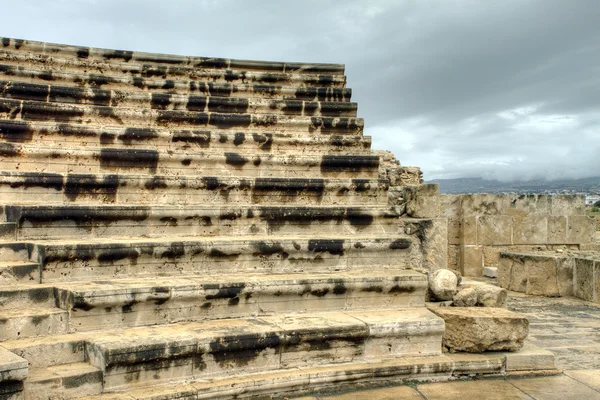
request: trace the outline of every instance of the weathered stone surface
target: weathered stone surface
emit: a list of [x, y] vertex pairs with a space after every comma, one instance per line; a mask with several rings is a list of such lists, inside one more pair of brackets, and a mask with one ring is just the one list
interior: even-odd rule
[[459, 290], [454, 296], [453, 299], [453, 305], [457, 307], [472, 307], [477, 306], [478, 294], [475, 288], [470, 287]]
[[507, 290], [493, 285], [484, 284], [474, 286], [474, 289], [477, 294], [477, 301], [476, 305], [483, 307], [506, 307]]
[[429, 288], [435, 299], [444, 301], [445, 300], [452, 300], [453, 297], [457, 289], [458, 281], [457, 275], [452, 271], [445, 269], [440, 269], [435, 271], [430, 275], [429, 282]]
[[487, 351], [517, 351], [523, 347], [524, 341], [528, 334], [529, 323], [527, 318], [502, 308], [458, 307], [439, 308], [429, 307], [432, 312], [444, 319], [446, 325], [442, 345], [452, 352], [461, 351], [476, 353]]

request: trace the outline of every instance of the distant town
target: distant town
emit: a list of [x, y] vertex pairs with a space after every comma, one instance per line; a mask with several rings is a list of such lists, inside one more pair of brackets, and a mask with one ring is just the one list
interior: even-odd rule
[[591, 205], [600, 200], [600, 177], [594, 177], [579, 179], [546, 181], [540, 180], [504, 182], [493, 180], [487, 180], [479, 178], [471, 178], [441, 179], [428, 181], [428, 183], [435, 183], [439, 184], [441, 193], [455, 194], [464, 193], [511, 193], [534, 194], [577, 194], [586, 196], [586, 205]]

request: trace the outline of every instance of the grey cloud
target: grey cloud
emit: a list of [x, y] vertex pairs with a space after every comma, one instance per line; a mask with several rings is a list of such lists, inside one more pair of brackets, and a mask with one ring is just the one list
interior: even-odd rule
[[226, 0], [217, 1], [181, 0], [169, 2], [146, 0], [95, 0], [64, 1], [32, 0], [5, 7], [1, 35], [92, 46], [220, 57], [346, 63], [349, 87], [354, 88], [354, 100], [359, 103], [359, 114], [366, 119], [366, 134], [373, 135], [375, 147], [391, 149], [403, 164], [421, 165], [427, 179], [464, 176], [509, 179], [526, 175], [554, 178], [599, 175], [600, 115], [600, 3], [596, 0], [510, 0], [499, 2], [464, 0], [347, 1], [317, 0], [303, 2]]

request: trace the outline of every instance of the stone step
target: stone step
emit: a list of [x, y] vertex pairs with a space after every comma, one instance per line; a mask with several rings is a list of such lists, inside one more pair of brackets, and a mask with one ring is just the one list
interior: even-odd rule
[[[0, 262], [0, 284], [4, 284], [6, 285], [14, 283], [40, 282], [40, 266], [36, 263], [16, 261], [10, 262]], [[0, 310], [2, 307], [2, 301], [0, 297]]]
[[4, 340], [13, 340], [23, 338], [63, 334], [69, 332], [68, 319], [69, 316], [67, 311], [56, 308], [24, 308], [22, 309], [12, 309], [0, 311], [0, 344]]
[[[86, 47], [7, 38], [2, 37], [0, 50], [7, 52], [16, 51], [29, 54], [45, 55], [52, 59], [59, 57], [66, 59], [74, 59], [80, 62], [87, 60], [92, 61], [97, 65], [99, 61], [104, 61], [111, 65], [122, 63], [131, 64], [153, 64], [194, 68], [199, 69], [232, 69], [306, 73], [324, 73], [334, 75], [344, 75], [344, 64], [312, 63], [290, 63], [266, 61], [240, 60], [233, 59], [190, 56], [117, 50]], [[46, 57], [39, 57], [46, 60]]]
[[339, 234], [329, 236], [315, 235], [311, 237], [289, 236], [275, 239], [271, 236], [208, 237], [191, 237], [131, 239], [64, 240], [31, 242], [30, 260], [41, 264], [42, 283], [104, 279], [119, 279], [131, 277], [186, 276], [196, 274], [208, 276], [229, 274], [268, 273], [313, 273], [360, 270], [372, 268], [397, 270], [420, 266], [421, 255], [419, 245], [411, 235], [351, 235]]
[[217, 153], [192, 150], [181, 150], [177, 152], [144, 148], [80, 147], [62, 147], [31, 144], [0, 143], [0, 170], [11, 171], [18, 164], [18, 171], [43, 173], [48, 172], [63, 174], [138, 174], [143, 173], [170, 176], [226, 176], [264, 178], [352, 178], [373, 179], [379, 176], [380, 159], [378, 155], [363, 154], [355, 155], [338, 154], [330, 155], [302, 155], [262, 153], [246, 154], [234, 152]]
[[66, 147], [88, 146], [95, 147], [109, 146], [115, 148], [129, 148], [141, 146], [145, 148], [175, 151], [187, 150], [208, 152], [212, 151], [223, 152], [293, 154], [297, 155], [310, 154], [329, 154], [333, 153], [366, 154], [370, 153], [371, 137], [359, 135], [297, 135], [272, 132], [246, 131], [234, 132], [208, 130], [182, 130], [120, 127], [114, 126], [93, 126], [59, 123], [49, 123], [34, 121], [16, 121], [0, 120], [0, 141], [10, 143], [34, 143], [38, 145]]
[[[31, 316], [17, 316], [19, 310], [32, 309], [35, 304], [17, 299], [26, 299], [32, 291], [51, 290], [57, 306], [69, 313], [66, 317], [51, 322], [58, 325], [51, 329], [60, 332], [79, 332], [188, 322], [285, 314], [297, 314], [321, 312], [375, 310], [389, 308], [423, 307], [427, 281], [424, 275], [410, 271], [386, 271], [361, 270], [332, 274], [231, 275], [208, 277], [189, 276], [178, 278], [123, 279], [108, 281], [90, 281], [75, 283], [56, 283], [52, 285], [22, 285], [6, 290], [0, 290], [0, 296], [16, 299], [6, 305], [21, 308], [0, 311], [10, 321], [19, 318], [19, 326], [32, 325], [23, 320], [39, 318], [38, 314]], [[16, 337], [6, 336], [10, 339], [45, 335], [49, 327], [43, 326], [39, 334], [28, 331]]]
[[94, 125], [119, 125], [137, 128], [177, 128], [181, 129], [201, 127], [226, 131], [238, 131], [242, 129], [267, 129], [272, 132], [302, 134], [341, 134], [362, 135], [364, 123], [363, 119], [350, 117], [316, 117], [261, 114], [235, 114], [171, 110], [160, 110], [130, 109], [100, 106], [57, 103], [47, 103], [34, 101], [5, 99], [0, 98], [0, 120], [13, 120], [59, 122]]
[[348, 102], [322, 102], [295, 100], [271, 99], [251, 99], [239, 97], [217, 97], [197, 95], [185, 95], [165, 93], [135, 92], [93, 89], [43, 84], [35, 84], [0, 80], [0, 97], [19, 100], [28, 100], [51, 103], [61, 103], [103, 106], [118, 108], [135, 108], [161, 110], [181, 110], [186, 111], [243, 114], [262, 114], [345, 117], [356, 117], [357, 109], [357, 104]]
[[29, 374], [28, 361], [0, 346], [0, 398], [5, 399], [18, 399], [22, 393], [23, 387], [23, 382]]
[[24, 382], [24, 390], [25, 396], [28, 400], [63, 399], [79, 399], [83, 397], [102, 393], [103, 381], [103, 375], [101, 370], [86, 363], [85, 362], [57, 365], [45, 368], [30, 368], [29, 375]]
[[[355, 391], [357, 387], [364, 388], [406, 384], [410, 385], [416, 382], [436, 382], [478, 377], [482, 378], [519, 375], [528, 376], [561, 374], [554, 365], [554, 355], [548, 351], [529, 346], [533, 348], [516, 352], [490, 352], [482, 354], [452, 354], [412, 357], [397, 357], [379, 360], [359, 361], [299, 368], [289, 368], [276, 371], [260, 372], [220, 378], [194, 379], [183, 382], [155, 385], [110, 392], [100, 395], [88, 397], [82, 400], [148, 400], [189, 398], [200, 399], [295, 398], [306, 393]], [[361, 398], [349, 393], [342, 398]], [[535, 367], [535, 371], [522, 367], [528, 364]], [[301, 398], [313, 399], [309, 396]]]
[[200, 78], [186, 79], [179, 77], [175, 79], [164, 79], [160, 77], [146, 76], [108, 75], [101, 73], [82, 71], [64, 71], [44, 69], [30, 65], [16, 65], [6, 64], [0, 57], [0, 78], [7, 80], [16, 80], [27, 83], [42, 84], [55, 83], [60, 85], [92, 89], [121, 90], [142, 92], [149, 91], [160, 93], [196, 94], [217, 97], [237, 97], [267, 99], [283, 99], [311, 101], [350, 102], [352, 94], [352, 89], [343, 87], [331, 87], [326, 80], [319, 82], [318, 78], [312, 85], [304, 83], [294, 86], [293, 82], [288, 84], [277, 81], [281, 77], [266, 75], [259, 76], [251, 75], [255, 82], [237, 82], [219, 81], [218, 77], [203, 82]]
[[[400, 220], [401, 213], [387, 207], [354, 207], [334, 206], [310, 207], [288, 206], [174, 206], [170, 205], [128, 206], [48, 206], [0, 205], [0, 220], [5, 219], [18, 224], [17, 237], [21, 240], [84, 238], [190, 236], [265, 236], [328, 234], [404, 234], [406, 221]], [[28, 268], [20, 268], [21, 276]]]
[[0, 171], [0, 204], [122, 204], [174, 204], [181, 205], [216, 204], [233, 205], [237, 204], [286, 205], [387, 205], [387, 191], [389, 184], [388, 179], [331, 179], [275, 178], [245, 178], [206, 176], [176, 176], [117, 174], [68, 174]]
[[90, 364], [101, 369], [104, 374], [104, 391], [144, 385], [151, 380], [154, 384], [176, 380], [214, 378], [255, 372], [274, 371], [290, 368], [306, 368], [326, 364], [337, 364], [397, 357], [440, 355], [443, 321], [424, 308], [399, 310], [291, 315], [213, 321], [157, 327], [133, 328], [117, 331], [99, 333], [85, 341]]
[[110, 77], [159, 78], [166, 80], [189, 79], [207, 82], [264, 83], [285, 85], [294, 87], [303, 86], [310, 86], [343, 88], [346, 84], [346, 77], [342, 75], [337, 75], [313, 73], [300, 73], [296, 71], [286, 72], [257, 70], [198, 68], [193, 66], [177, 66], [155, 65], [144, 63], [134, 63], [102, 62], [78, 60], [73, 60], [55, 57], [40, 57], [34, 54], [23, 52], [6, 51], [0, 48], [0, 63], [17, 67], [21, 65], [30, 65], [47, 71], [47, 79], [51, 80], [52, 73], [57, 70], [78, 73], [92, 71], [98, 71], [98, 75]]

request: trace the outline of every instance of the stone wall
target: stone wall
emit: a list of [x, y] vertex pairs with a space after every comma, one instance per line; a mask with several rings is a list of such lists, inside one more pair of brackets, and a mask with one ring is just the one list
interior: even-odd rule
[[584, 197], [571, 195], [529, 195], [507, 194], [498, 195], [484, 194], [468, 194], [464, 195], [439, 195], [440, 215], [448, 219], [448, 267], [468, 276], [481, 276], [484, 266], [497, 266], [500, 253], [506, 251], [518, 252], [562, 249], [577, 250], [594, 241], [595, 229], [593, 220], [585, 215]]

